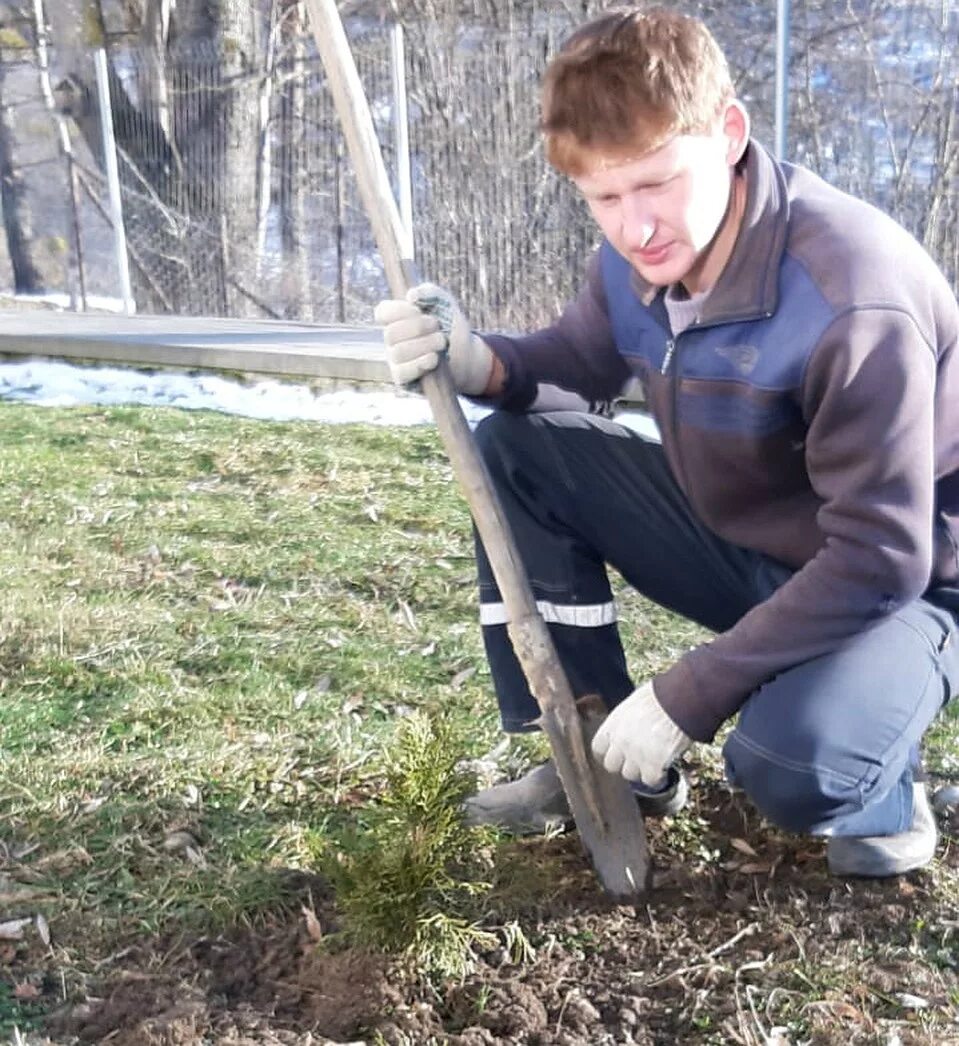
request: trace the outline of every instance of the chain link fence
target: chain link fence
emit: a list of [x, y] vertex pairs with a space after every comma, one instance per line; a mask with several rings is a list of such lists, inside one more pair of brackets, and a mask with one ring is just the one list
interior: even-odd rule
[[[163, 53], [127, 45], [111, 48], [111, 104], [134, 298], [140, 311], [365, 323], [386, 287], [312, 39], [301, 27], [272, 32], [263, 54], [236, 56], [211, 48]], [[423, 21], [406, 27], [405, 65], [414, 238], [419, 269], [454, 289], [478, 327], [517, 329], [548, 320], [579, 285], [596, 233], [575, 191], [544, 162], [537, 129], [539, 81], [547, 61], [574, 23], [553, 9], [530, 14], [507, 30]], [[959, 270], [959, 8], [926, 0], [913, 0], [872, 15], [855, 12], [850, 2], [807, 5], [792, 31], [789, 156], [894, 215], [924, 243], [953, 282]], [[19, 129], [22, 156], [49, 155], [21, 172], [33, 195], [34, 223], [63, 245], [60, 274], [74, 293], [117, 294], [117, 278], [97, 102], [83, 76], [56, 86], [57, 107], [72, 129], [78, 202], [72, 215], [64, 165], [56, 160], [51, 113], [32, 122], [31, 138]], [[746, 5], [714, 11], [708, 18], [738, 74], [737, 89], [752, 112], [756, 137], [773, 142], [775, 12]], [[388, 25], [354, 20], [348, 27], [389, 170], [396, 172], [393, 118], [397, 105]], [[22, 54], [16, 63], [17, 90], [26, 97], [37, 72]]]

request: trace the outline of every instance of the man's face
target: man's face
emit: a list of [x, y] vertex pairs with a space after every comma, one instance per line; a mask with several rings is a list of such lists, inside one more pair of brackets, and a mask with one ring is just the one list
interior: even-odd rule
[[633, 158], [605, 158], [599, 149], [588, 154], [585, 173], [573, 179], [586, 201], [594, 218], [614, 248], [628, 260], [646, 282], [659, 287], [683, 281], [690, 294], [712, 285], [701, 286], [711, 246], [726, 214], [732, 181], [729, 140], [718, 124], [713, 133], [675, 135], [658, 148]]

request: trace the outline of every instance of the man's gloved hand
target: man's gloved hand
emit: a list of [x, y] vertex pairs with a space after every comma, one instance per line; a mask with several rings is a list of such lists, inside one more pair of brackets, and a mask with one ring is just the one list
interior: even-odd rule
[[593, 738], [592, 751], [609, 773], [618, 773], [628, 780], [640, 782], [653, 791], [666, 787], [669, 767], [693, 742], [673, 721], [661, 706], [654, 692], [652, 683], [648, 682], [636, 690], [611, 712]]
[[436, 367], [441, 353], [447, 352], [451, 376], [458, 391], [468, 395], [481, 395], [487, 388], [493, 364], [493, 354], [485, 342], [470, 330], [467, 320], [448, 291], [433, 284], [425, 283], [410, 289], [405, 300], [383, 300], [377, 306], [374, 313], [376, 323], [382, 325], [387, 359], [394, 382], [399, 385], [411, 384]]

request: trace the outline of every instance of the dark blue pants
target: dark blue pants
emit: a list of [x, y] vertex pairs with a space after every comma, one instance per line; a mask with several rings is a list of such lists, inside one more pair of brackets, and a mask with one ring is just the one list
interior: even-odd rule
[[[611, 421], [580, 413], [524, 414], [493, 413], [480, 424], [475, 434], [515, 535], [537, 601], [575, 693], [600, 692], [611, 708], [634, 690], [621, 645], [607, 572], [608, 564], [642, 595], [716, 632], [726, 630], [791, 576], [789, 568], [760, 554], [722, 541], [698, 521], [670, 473], [660, 446]], [[922, 598], [829, 654], [797, 665], [763, 685], [747, 699], [723, 748], [727, 773], [769, 819], [787, 829], [825, 835], [882, 835], [901, 831], [911, 822], [913, 771], [922, 734], [959, 685], [959, 646], [954, 613]], [[505, 631], [506, 614], [482, 547], [477, 543], [483, 635], [505, 730], [526, 731], [539, 713]]]

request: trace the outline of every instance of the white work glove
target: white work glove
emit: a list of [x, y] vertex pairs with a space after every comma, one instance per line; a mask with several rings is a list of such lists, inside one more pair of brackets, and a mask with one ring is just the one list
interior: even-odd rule
[[373, 315], [377, 324], [382, 325], [388, 365], [394, 382], [399, 385], [410, 385], [437, 366], [440, 354], [446, 351], [453, 382], [458, 391], [468, 395], [481, 395], [487, 388], [493, 364], [493, 354], [485, 342], [470, 330], [468, 322], [450, 293], [437, 285], [426, 283], [410, 289], [405, 300], [383, 300], [377, 306]]
[[669, 767], [693, 742], [673, 721], [658, 701], [651, 682], [647, 682], [623, 701], [610, 713], [593, 738], [592, 751], [609, 773], [618, 773], [628, 780], [639, 782], [651, 790], [660, 790], [667, 785]]

